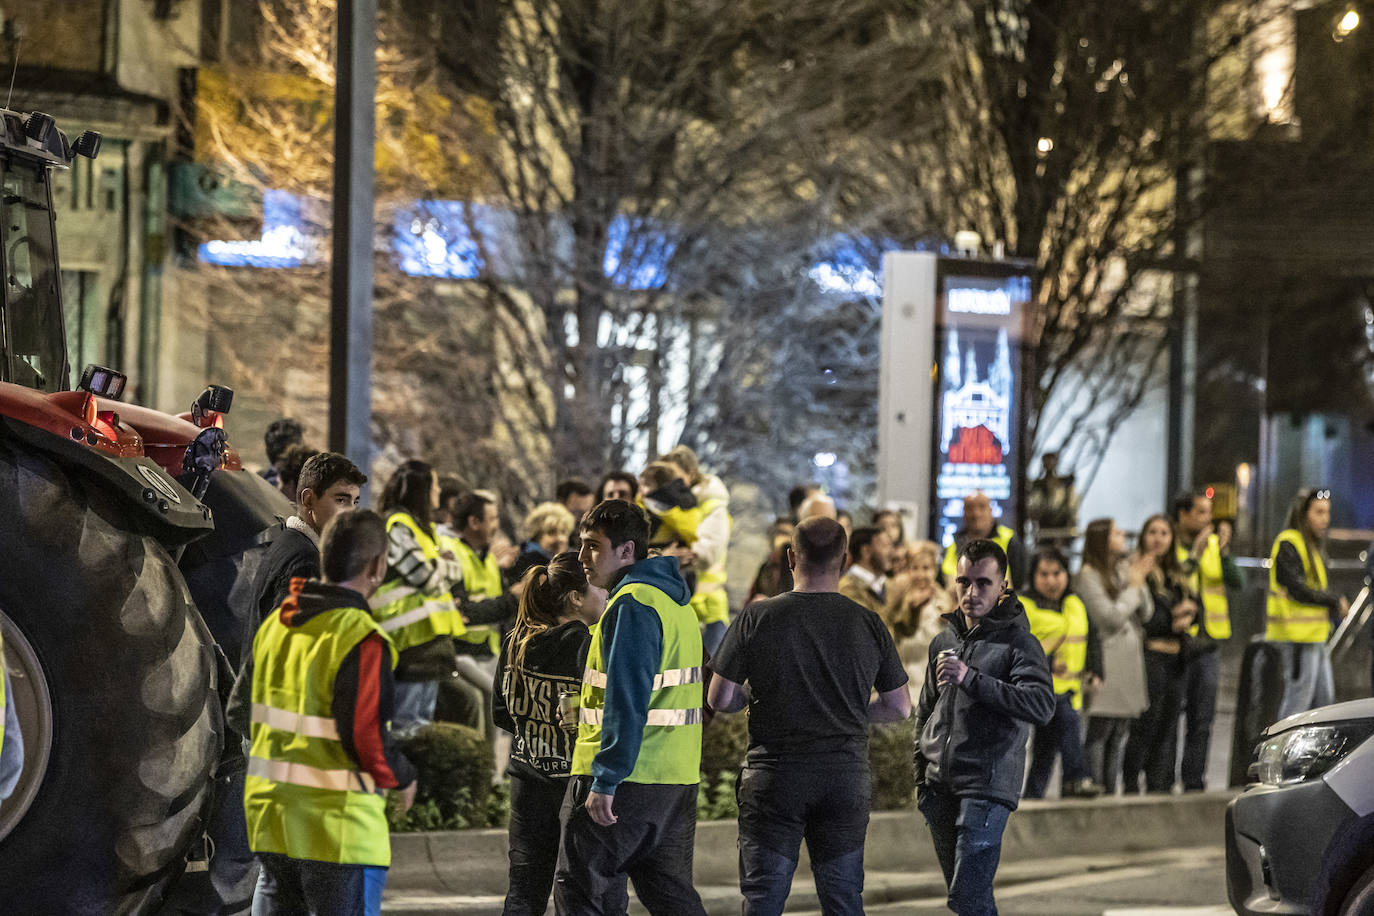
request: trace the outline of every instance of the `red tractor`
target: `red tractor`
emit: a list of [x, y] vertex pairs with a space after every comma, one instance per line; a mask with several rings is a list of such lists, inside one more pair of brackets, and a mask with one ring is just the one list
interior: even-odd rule
[[87, 131], [72, 143], [47, 114], [0, 111], [0, 534], [0, 629], [24, 746], [23, 771], [14, 793], [0, 805], [0, 883], [6, 912], [111, 914], [154, 911], [183, 871], [204, 869], [205, 827], [215, 801], [215, 772], [225, 745], [222, 705], [241, 647], [241, 626], [229, 608], [230, 587], [243, 556], [292, 509], [259, 475], [244, 471], [222, 428], [233, 392], [211, 385], [186, 414], [175, 416], [120, 402], [125, 377], [111, 370], [89, 366], [70, 390], [50, 176], [80, 156], [96, 157], [101, 136]]

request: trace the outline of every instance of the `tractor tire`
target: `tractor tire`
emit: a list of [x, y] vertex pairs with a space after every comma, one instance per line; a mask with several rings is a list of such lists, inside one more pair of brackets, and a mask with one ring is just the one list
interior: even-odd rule
[[25, 771], [18, 790], [0, 808], [0, 884], [6, 899], [32, 914], [116, 914], [153, 912], [167, 884], [184, 870], [186, 851], [200, 833], [212, 797], [213, 773], [223, 742], [223, 720], [216, 688], [217, 669], [212, 641], [172, 557], [156, 540], [136, 532], [124, 521], [125, 511], [95, 480], [68, 471], [28, 446], [0, 436], [0, 620], [5, 630], [7, 659], [27, 653], [10, 674], [31, 682], [14, 690], [25, 737]]

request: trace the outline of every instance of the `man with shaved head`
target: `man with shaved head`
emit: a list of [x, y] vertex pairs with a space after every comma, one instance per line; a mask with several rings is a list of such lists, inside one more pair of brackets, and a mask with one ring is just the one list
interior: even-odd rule
[[749, 706], [749, 747], [738, 790], [740, 879], [746, 914], [782, 914], [805, 837], [822, 909], [828, 913], [862, 913], [863, 857], [871, 788], [867, 749], [869, 722], [905, 720], [911, 712], [907, 676], [884, 623], [877, 614], [837, 592], [845, 565], [847, 541], [843, 528], [832, 518], [812, 517], [797, 524], [786, 557], [795, 579], [793, 591], [748, 605], [733, 621], [713, 659], [708, 703], [718, 711], [737, 711]]
[[966, 544], [979, 539], [991, 540], [1001, 547], [1008, 559], [1008, 580], [1014, 588], [1025, 585], [1026, 559], [1024, 546], [1011, 528], [996, 523], [989, 497], [980, 491], [976, 491], [963, 498], [963, 526], [955, 533], [953, 543], [947, 547], [940, 572], [940, 581], [948, 587], [954, 579], [958, 554]]

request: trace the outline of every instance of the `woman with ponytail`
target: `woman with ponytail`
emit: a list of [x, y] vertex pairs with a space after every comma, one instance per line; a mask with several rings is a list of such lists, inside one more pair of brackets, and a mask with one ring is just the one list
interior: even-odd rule
[[493, 696], [494, 723], [513, 735], [508, 770], [511, 787], [511, 808], [509, 824], [509, 888], [503, 912], [507, 916], [545, 913], [553, 883], [560, 835], [559, 811], [568, 781], [577, 720], [562, 721], [559, 715], [560, 693], [577, 697], [590, 641], [589, 625], [598, 621], [605, 608], [608, 593], [590, 584], [576, 552], [559, 552], [546, 566], [531, 567], [525, 575], [514, 627], [502, 644]]

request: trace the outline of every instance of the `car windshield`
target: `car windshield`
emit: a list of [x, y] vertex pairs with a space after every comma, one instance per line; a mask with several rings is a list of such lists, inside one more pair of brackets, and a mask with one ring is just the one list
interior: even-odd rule
[[67, 371], [54, 241], [46, 169], [12, 162], [4, 166], [0, 200], [0, 239], [5, 279], [0, 328], [3, 332], [3, 357], [0, 361], [0, 371], [9, 376], [7, 380], [48, 393], [65, 388]]

